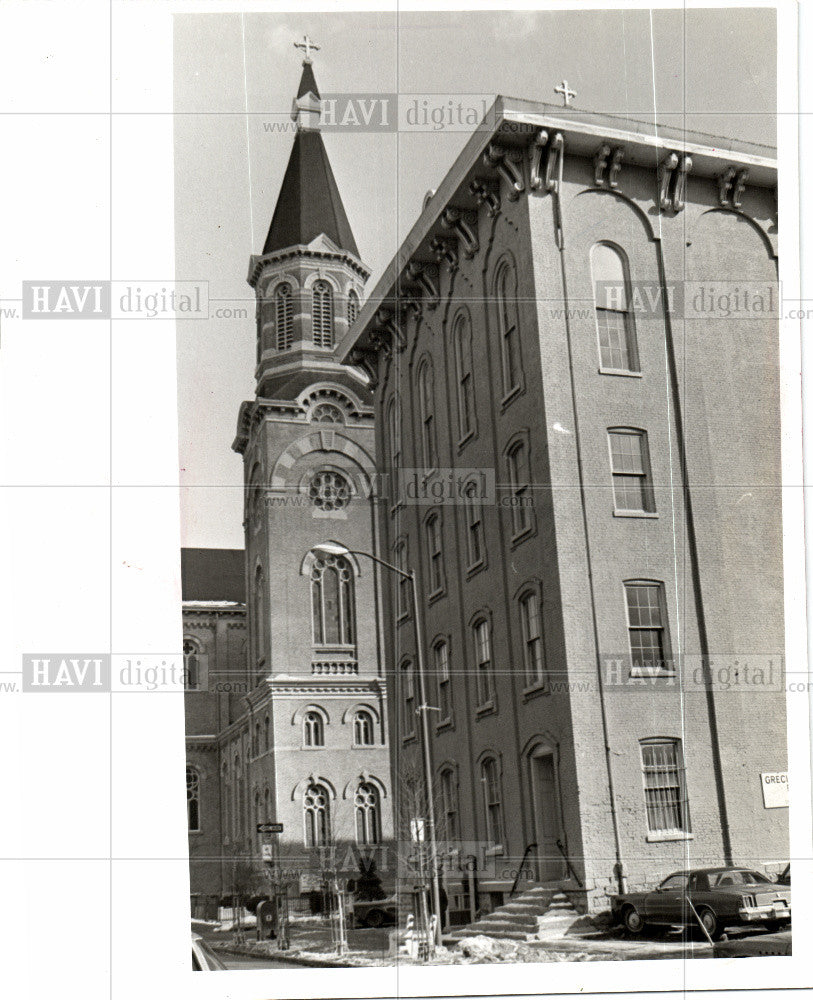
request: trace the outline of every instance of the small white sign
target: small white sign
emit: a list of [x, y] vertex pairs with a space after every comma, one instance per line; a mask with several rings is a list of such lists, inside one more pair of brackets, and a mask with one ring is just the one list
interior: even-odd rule
[[275, 856], [274, 853], [274, 844], [261, 844], [262, 857], [263, 861], [273, 861]]
[[789, 788], [787, 772], [761, 773], [761, 779], [764, 809], [789, 807]]

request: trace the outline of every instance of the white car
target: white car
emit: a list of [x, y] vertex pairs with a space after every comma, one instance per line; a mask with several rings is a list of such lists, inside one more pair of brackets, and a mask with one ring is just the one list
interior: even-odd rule
[[193, 971], [225, 971], [226, 967], [207, 942], [199, 935], [193, 932], [191, 936], [192, 967]]

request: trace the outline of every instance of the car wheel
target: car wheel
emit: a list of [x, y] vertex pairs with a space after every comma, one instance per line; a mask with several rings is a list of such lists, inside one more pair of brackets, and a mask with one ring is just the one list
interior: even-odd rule
[[627, 906], [623, 912], [623, 922], [627, 931], [632, 934], [639, 934], [644, 930], [645, 923], [639, 912], [632, 906]]
[[700, 920], [708, 936], [713, 940], [717, 940], [722, 935], [724, 928], [719, 925], [717, 918], [713, 911], [708, 908], [704, 908], [699, 913]]
[[367, 914], [366, 921], [366, 925], [371, 928], [378, 928], [382, 926], [384, 922], [384, 913], [380, 910], [373, 909]]

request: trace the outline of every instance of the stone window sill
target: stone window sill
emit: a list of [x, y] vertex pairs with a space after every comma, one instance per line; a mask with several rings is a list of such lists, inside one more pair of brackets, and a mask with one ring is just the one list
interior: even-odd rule
[[626, 377], [637, 378], [642, 378], [644, 373], [621, 369], [605, 368], [600, 366], [598, 370], [599, 374]]
[[694, 834], [687, 832], [676, 832], [672, 833], [648, 833], [645, 840], [649, 843], [672, 842], [690, 841], [694, 839]]
[[613, 517], [624, 518], [632, 518], [655, 519], [659, 519], [659, 514], [655, 512], [635, 511], [619, 510], [613, 510]]

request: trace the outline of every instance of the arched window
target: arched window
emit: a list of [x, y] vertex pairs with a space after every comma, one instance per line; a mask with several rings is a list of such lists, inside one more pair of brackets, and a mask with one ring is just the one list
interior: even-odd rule
[[493, 845], [503, 845], [503, 818], [501, 788], [498, 763], [495, 757], [486, 757], [481, 764], [481, 780], [483, 792], [487, 840]]
[[292, 346], [293, 338], [293, 304], [292, 289], [289, 283], [281, 283], [275, 291], [275, 316], [276, 344], [277, 350], [284, 350]]
[[256, 659], [258, 663], [263, 661], [266, 655], [265, 644], [266, 633], [265, 626], [265, 605], [264, 576], [262, 568], [258, 566], [255, 572], [254, 605], [253, 609], [254, 615], [254, 631], [256, 646]]
[[531, 502], [530, 479], [530, 470], [527, 445], [522, 439], [514, 443], [508, 451], [507, 456], [508, 475], [511, 492], [511, 507], [512, 533], [516, 537], [530, 527], [530, 516], [528, 506]]
[[451, 767], [445, 767], [440, 773], [441, 821], [442, 825], [440, 840], [454, 841], [459, 838], [458, 802], [457, 797], [457, 784], [455, 770]]
[[269, 716], [266, 716], [264, 722], [264, 750], [267, 752], [270, 748], [270, 720]]
[[615, 511], [626, 513], [655, 513], [655, 505], [650, 466], [647, 436], [646, 431], [630, 428], [609, 428], [608, 433]]
[[454, 334], [455, 355], [458, 390], [458, 408], [459, 436], [462, 441], [475, 429], [475, 408], [471, 326], [466, 313], [460, 313], [455, 323]]
[[353, 645], [355, 641], [355, 621], [354, 584], [352, 568], [348, 560], [341, 556], [326, 556], [315, 560], [311, 573], [313, 636], [315, 645]]
[[388, 455], [391, 469], [394, 473], [401, 465], [401, 417], [400, 398], [395, 392], [389, 401], [387, 409], [387, 421]]
[[313, 407], [310, 417], [311, 422], [316, 423], [329, 423], [344, 424], [344, 419], [343, 414], [340, 408], [335, 404], [328, 402], [320, 402]]
[[199, 647], [196, 641], [186, 638], [183, 644], [184, 676], [184, 682], [185, 689], [190, 691], [199, 690], [201, 680], [200, 678]]
[[271, 795], [270, 790], [267, 786], [264, 791], [264, 821], [268, 823], [271, 819]]
[[430, 514], [425, 523], [428, 573], [428, 587], [429, 595], [433, 595], [442, 591], [445, 586], [445, 576], [442, 537], [442, 529], [440, 516], [437, 512]]
[[254, 824], [253, 828], [258, 846], [262, 841], [262, 835], [258, 828], [259, 825], [262, 821], [261, 809], [262, 803], [261, 794], [259, 790], [255, 790], [254, 801]]
[[485, 618], [480, 618], [473, 624], [473, 638], [474, 642], [477, 680], [478, 706], [482, 707], [493, 703], [494, 697], [492, 653], [491, 652], [491, 630], [489, 621]]
[[239, 839], [242, 833], [244, 800], [244, 794], [243, 783], [241, 779], [240, 759], [239, 755], [235, 755], [233, 765], [233, 783], [234, 793], [232, 823], [232, 833], [235, 840]]
[[254, 743], [253, 752], [255, 757], [259, 756], [261, 752], [261, 725], [258, 721], [255, 725], [254, 736]]
[[362, 845], [379, 844], [381, 839], [379, 794], [373, 783], [363, 781], [358, 787], [355, 796], [356, 834], [357, 844]]
[[544, 678], [544, 655], [542, 637], [539, 595], [536, 589], [526, 591], [520, 598], [519, 606], [523, 640], [523, 653], [526, 682], [529, 686], [539, 684]]
[[358, 746], [369, 746], [373, 745], [374, 739], [374, 724], [373, 719], [369, 711], [361, 709], [356, 712], [354, 718], [354, 743]]
[[591, 250], [591, 265], [595, 310], [600, 352], [600, 368], [610, 371], [636, 372], [640, 370], [631, 300], [629, 277], [626, 259], [618, 248], [606, 243], [597, 243]]
[[329, 797], [327, 790], [322, 784], [312, 783], [308, 787], [305, 793], [303, 802], [305, 830], [305, 846], [310, 847], [324, 846], [328, 844], [330, 835]]
[[304, 715], [303, 726], [304, 745], [307, 747], [324, 747], [324, 721], [320, 713], [316, 711], [309, 711]]
[[404, 740], [415, 735], [415, 682], [413, 666], [411, 661], [405, 661], [401, 667], [402, 696], [403, 714], [402, 727]]
[[[409, 578], [398, 573], [394, 578], [396, 615], [399, 620], [408, 616], [411, 610], [411, 586]], [[403, 572], [407, 572], [408, 555], [406, 538], [401, 538], [395, 545], [393, 549], [393, 561], [395, 566]]]
[[347, 478], [339, 472], [328, 470], [317, 470], [311, 478], [309, 486], [309, 498], [319, 511], [326, 513], [343, 509], [349, 503], [353, 493], [353, 487]]
[[506, 396], [521, 386], [522, 369], [517, 308], [516, 278], [513, 266], [509, 261], [503, 261], [497, 273], [495, 283], [498, 324], [500, 338], [503, 382], [503, 391]]
[[451, 717], [451, 675], [448, 642], [444, 639], [439, 639], [433, 647], [434, 669], [435, 669], [439, 715], [439, 722], [448, 721]]
[[467, 568], [470, 569], [482, 563], [485, 557], [485, 543], [483, 529], [483, 509], [481, 497], [477, 481], [472, 479], [463, 486], [463, 494], [465, 507], [467, 554]]
[[186, 768], [187, 802], [188, 831], [193, 832], [199, 832], [201, 828], [200, 821], [200, 779], [199, 772], [193, 767], [189, 765]]
[[321, 347], [332, 348], [334, 343], [333, 324], [333, 301], [332, 290], [329, 284], [322, 279], [313, 284], [312, 301], [312, 332], [314, 345]]
[[224, 825], [223, 832], [224, 844], [228, 839], [228, 833], [231, 828], [233, 821], [233, 812], [234, 806], [231, 783], [229, 779], [229, 769], [228, 762], [224, 760], [221, 770], [221, 783], [223, 791], [223, 809]]
[[352, 325], [355, 321], [359, 312], [359, 298], [355, 290], [351, 289], [348, 294], [347, 307], [348, 326]]
[[418, 395], [420, 428], [421, 460], [426, 471], [436, 468], [437, 460], [434, 415], [434, 380], [431, 360], [426, 358], [419, 369], [418, 380]]

